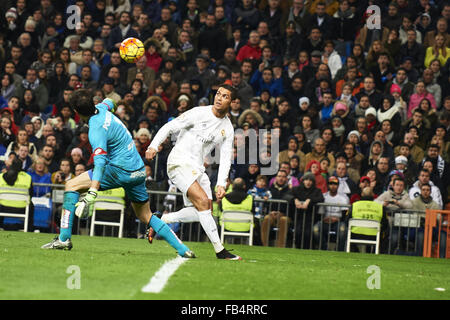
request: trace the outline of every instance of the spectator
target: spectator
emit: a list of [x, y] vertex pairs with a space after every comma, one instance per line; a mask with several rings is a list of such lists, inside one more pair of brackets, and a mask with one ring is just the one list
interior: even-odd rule
[[378, 197], [375, 201], [381, 204], [392, 212], [397, 210], [404, 209], [412, 209], [413, 207], [411, 200], [408, 195], [406, 188], [405, 181], [400, 177], [396, 177], [393, 181], [392, 189], [387, 190]]
[[306, 154], [305, 159], [306, 163], [309, 163], [309, 161], [314, 160], [320, 161], [324, 158], [328, 158], [330, 162], [329, 169], [333, 170], [335, 166], [335, 160], [334, 156], [330, 153], [326, 151], [325, 141], [321, 138], [317, 138], [314, 143], [313, 149], [310, 153]]
[[297, 224], [295, 232], [296, 234], [296, 247], [299, 248], [306, 249], [310, 248], [311, 234], [311, 227], [317, 218], [313, 216], [313, 208], [316, 204], [324, 201], [324, 198], [320, 190], [315, 185], [315, 177], [311, 172], [303, 176], [302, 182], [299, 186], [292, 189], [293, 198], [293, 203], [296, 209], [295, 214], [298, 214], [297, 219]]
[[44, 159], [46, 166], [49, 172], [52, 173], [58, 170], [58, 162], [55, 158], [55, 149], [53, 146], [49, 145], [44, 145], [44, 146], [40, 152], [40, 156]]
[[[305, 114], [301, 119], [301, 125], [303, 128], [303, 132], [308, 143], [316, 145], [317, 141], [318, 138], [319, 140], [320, 134], [319, 130], [315, 128], [313, 121], [313, 120], [310, 114]], [[325, 145], [325, 141], [323, 141], [324, 143], [324, 147]]]
[[[441, 210], [440, 206], [435, 202], [431, 196], [432, 190], [432, 186], [428, 183], [423, 183], [420, 189], [420, 195], [413, 199], [412, 202], [414, 209], [420, 211], [424, 211], [428, 209], [435, 210]], [[423, 252], [424, 236], [424, 229], [422, 225], [417, 231], [418, 238], [417, 241], [416, 255], [422, 256]], [[446, 243], [446, 233], [442, 230], [440, 235], [439, 252], [439, 256], [443, 259], [445, 255]], [[432, 238], [435, 239], [438, 237], [438, 233], [437, 227], [433, 227]], [[439, 225], [440, 221], [440, 213], [437, 216], [437, 226]], [[415, 238], [413, 234], [413, 238]]]
[[23, 145], [21, 147], [20, 145], [17, 155], [19, 160], [20, 159], [22, 162], [22, 169], [23, 171], [27, 171], [31, 166], [33, 162], [33, 161], [29, 155], [29, 150], [27, 146]]
[[51, 178], [51, 183], [56, 184], [65, 184], [66, 182], [74, 177], [74, 173], [73, 175], [72, 170], [70, 159], [64, 158], [60, 160], [59, 170], [52, 173]]
[[30, 142], [29, 143], [29, 138], [26, 130], [24, 129], [20, 129], [16, 137], [15, 141], [14, 141], [10, 143], [9, 144], [5, 153], [7, 155], [11, 152], [15, 152], [17, 155], [21, 146], [27, 146], [29, 151], [29, 154], [33, 160], [37, 157], [37, 150], [34, 144]]
[[225, 33], [222, 29], [218, 27], [215, 15], [213, 14], [208, 14], [206, 20], [205, 28], [199, 33], [198, 42], [198, 46], [200, 49], [204, 48], [208, 48], [211, 54], [211, 58], [215, 61], [217, 61], [223, 57], [225, 51], [226, 45], [226, 41], [227, 37]]
[[369, 76], [368, 76], [364, 78], [363, 87], [360, 91], [356, 96], [356, 100], [360, 101], [363, 95], [367, 95], [369, 98], [370, 105], [376, 109], [380, 108], [382, 104], [382, 100], [383, 98], [382, 94], [377, 91], [375, 87], [376, 85], [373, 77]]
[[299, 145], [298, 139], [294, 136], [291, 136], [288, 141], [288, 149], [281, 151], [278, 156], [278, 163], [283, 163], [288, 161], [295, 155], [299, 157], [300, 161], [300, 170], [302, 173], [305, 167], [305, 154], [300, 150]]
[[81, 174], [86, 171], [86, 166], [82, 163], [80, 163], [75, 166], [75, 171], [74, 169], [75, 174], [73, 175], [78, 176]]
[[48, 91], [46, 87], [41, 83], [37, 76], [37, 71], [34, 69], [27, 69], [26, 76], [22, 83], [16, 90], [15, 95], [22, 97], [27, 89], [31, 89], [36, 98], [36, 102], [37, 102], [39, 106], [41, 111], [44, 111], [47, 106], [48, 100]]
[[7, 104], [7, 101], [13, 96], [14, 96], [16, 89], [16, 85], [15, 87], [13, 76], [7, 73], [6, 73], [2, 75], [1, 74], [0, 85], [0, 101], [4, 100], [3, 104]]
[[9, 144], [15, 141], [15, 136], [11, 130], [11, 126], [12, 122], [11, 121], [8, 117], [4, 116], [0, 118], [0, 142], [4, 149], [3, 150], [5, 153], [7, 146], [8, 148]]
[[406, 41], [402, 43], [401, 48], [400, 46], [399, 54], [397, 58], [397, 62], [404, 61], [407, 57], [411, 59], [412, 66], [418, 69], [422, 68], [425, 55], [425, 50], [422, 44], [417, 41], [417, 32], [412, 28], [406, 31]]
[[[287, 182], [290, 189], [291, 189], [294, 187], [299, 186], [300, 182], [299, 181], [296, 177], [291, 174], [291, 168], [289, 160], [284, 162], [279, 165], [279, 170], [282, 170], [286, 172], [287, 174]], [[270, 188], [275, 182], [276, 180], [276, 177], [274, 177], [270, 180], [269, 185]]]
[[[267, 200], [272, 198], [272, 195], [270, 191], [267, 186], [267, 177], [262, 175], [257, 175], [256, 182], [252, 188], [248, 190], [248, 194], [252, 196], [254, 200]], [[267, 212], [268, 206], [263, 203], [259, 202], [254, 205], [254, 213], [256, 219], [263, 219]], [[255, 239], [261, 240], [260, 235], [259, 238], [255, 235]]]
[[305, 170], [305, 175], [309, 173], [313, 173], [315, 180], [315, 186], [319, 189], [320, 189], [322, 193], [326, 193], [327, 191], [327, 180], [321, 175], [320, 168], [320, 162], [316, 160], [311, 160], [311, 161], [307, 163]]
[[[276, 243], [276, 247], [285, 247], [287, 238], [288, 228], [291, 222], [291, 219], [286, 211], [288, 208], [284, 205], [278, 206], [278, 211], [272, 211], [264, 217], [261, 228], [261, 241], [264, 247], [269, 245], [270, 227], [277, 226], [278, 232]], [[292, 197], [292, 195], [288, 183], [287, 172], [283, 170], [279, 170], [273, 184], [269, 189], [269, 190], [272, 195], [272, 199], [289, 201]]]
[[431, 185], [431, 196], [435, 202], [439, 205], [439, 209], [443, 207], [443, 202], [442, 198], [441, 193], [438, 187], [433, 184], [430, 179], [431, 178], [431, 174], [428, 170], [424, 169], [421, 169], [419, 173], [418, 179], [412, 186], [409, 191], [409, 195], [411, 200], [413, 200], [419, 196], [421, 187], [423, 184], [427, 184]]
[[404, 156], [400, 155], [395, 158], [395, 171], [399, 171], [403, 176], [405, 181], [405, 187], [407, 188], [412, 185], [415, 181], [416, 174], [413, 170], [408, 168], [408, 159]]
[[251, 86], [252, 85], [255, 95], [260, 95], [263, 90], [269, 90], [271, 96], [276, 97], [280, 96], [283, 92], [283, 82], [282, 78], [278, 78], [274, 77], [273, 71], [270, 67], [265, 67], [265, 63], [261, 63], [258, 68], [253, 75], [250, 81]]
[[[440, 148], [438, 145], [432, 143], [428, 146], [426, 157], [421, 161], [422, 167], [426, 161], [431, 161], [440, 180], [445, 181], [449, 181], [450, 177], [449, 178], [450, 172], [450, 167], [449, 163], [442, 158], [439, 154]], [[444, 202], [447, 202], [447, 190], [446, 186], [441, 188], [441, 193], [443, 197]]]
[[425, 54], [425, 59], [424, 64], [427, 69], [429, 67], [430, 63], [433, 59], [439, 59], [441, 66], [444, 66], [450, 56], [450, 48], [448, 48], [445, 42], [445, 39], [443, 35], [438, 34], [435, 37], [434, 45], [427, 48]]
[[[41, 157], [38, 157], [31, 167], [29, 173], [32, 179], [32, 183], [38, 183], [51, 184], [51, 176], [48, 170], [45, 159]], [[50, 196], [51, 191], [51, 187], [35, 186], [33, 188], [33, 196], [37, 197]]]
[[[315, 244], [322, 243], [318, 247], [322, 250], [328, 250], [329, 241], [334, 241], [335, 238], [337, 242], [337, 249], [340, 251], [344, 251], [346, 236], [346, 226], [342, 219], [342, 213], [346, 211], [346, 207], [331, 206], [319, 207], [319, 213], [323, 215], [322, 221], [316, 223], [313, 228], [314, 240]], [[328, 178], [327, 186], [328, 184], [328, 190], [324, 195], [324, 203], [328, 204], [349, 205], [349, 199], [346, 195], [338, 194], [339, 181], [336, 177], [332, 176]]]
[[[436, 36], [441, 34], [444, 38], [445, 45], [448, 46], [450, 45], [450, 36], [448, 32], [448, 22], [446, 18], [445, 17], [441, 17], [437, 20], [436, 25], [436, 29], [431, 31], [427, 32], [423, 43], [426, 48], [435, 46], [436, 40]], [[446, 8], [449, 5], [445, 5]]]
[[[236, 58], [239, 62], [243, 63], [244, 59], [259, 60], [261, 57], [262, 50], [259, 44], [260, 42], [260, 37], [257, 31], [251, 31], [250, 34], [249, 39], [247, 44], [245, 45], [240, 49]], [[250, 0], [245, 0], [248, 1]]]

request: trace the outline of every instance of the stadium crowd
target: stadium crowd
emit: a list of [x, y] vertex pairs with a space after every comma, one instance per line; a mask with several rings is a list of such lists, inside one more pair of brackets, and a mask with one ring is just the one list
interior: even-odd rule
[[[230, 83], [238, 90], [238, 98], [232, 102], [229, 117], [235, 129], [235, 158], [230, 171], [230, 186], [236, 178], [243, 178], [245, 191], [257, 199], [288, 199], [299, 209], [309, 213], [313, 205], [320, 202], [350, 204], [360, 199], [363, 188], [371, 188], [377, 201], [392, 209], [449, 208], [450, 159], [450, 2], [443, 0], [289, 0], [89, 0], [83, 1], [1, 0], [0, 33], [0, 151], [2, 172], [6, 172], [16, 157], [22, 161], [22, 170], [28, 172], [34, 182], [62, 184], [92, 167], [92, 149], [88, 140], [88, 128], [73, 111], [68, 103], [71, 93], [80, 88], [92, 89], [97, 103], [108, 97], [118, 102], [116, 113], [133, 135], [136, 146], [143, 158], [152, 139], [161, 126], [192, 107], [212, 104], [218, 85]], [[170, 187], [165, 164], [173, 142], [166, 140], [156, 160], [147, 164], [149, 187], [167, 191]], [[124, 63], [117, 48], [128, 37], [138, 37], [145, 45], [145, 55], [134, 64]], [[249, 164], [250, 137], [262, 135], [257, 160]], [[265, 212], [260, 233], [267, 237], [268, 227], [280, 218], [275, 214]], [[381, 9], [381, 26], [373, 26], [374, 17], [365, 10], [372, 4]], [[213, 189], [219, 165], [212, 163], [207, 166]], [[270, 166], [268, 159], [275, 160], [277, 171], [270, 175], [261, 175], [262, 169]], [[77, 5], [80, 11], [80, 21], [74, 24], [70, 5]], [[48, 195], [49, 189], [34, 187], [33, 196]], [[326, 217], [331, 225], [340, 217], [332, 212]], [[279, 150], [270, 149], [276, 139], [279, 143]], [[237, 161], [243, 153], [247, 165]], [[258, 216], [264, 210], [255, 206]]]

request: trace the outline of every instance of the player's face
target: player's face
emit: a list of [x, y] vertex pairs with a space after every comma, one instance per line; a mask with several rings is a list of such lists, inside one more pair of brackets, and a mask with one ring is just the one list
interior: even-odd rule
[[220, 110], [221, 111], [227, 111], [231, 103], [231, 91], [228, 90], [224, 88], [219, 88], [215, 96], [214, 101], [214, 106], [215, 108]]

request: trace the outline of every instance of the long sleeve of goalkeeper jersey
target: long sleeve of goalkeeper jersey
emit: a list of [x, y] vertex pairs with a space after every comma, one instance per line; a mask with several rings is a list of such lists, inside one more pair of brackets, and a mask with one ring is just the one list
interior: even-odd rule
[[[93, 153], [94, 166], [92, 180], [101, 181], [103, 176], [104, 169], [108, 161], [107, 158], [107, 154], [108, 150], [107, 145], [107, 133], [106, 129], [102, 126], [102, 122], [96, 121], [89, 121], [89, 140], [92, 147]], [[91, 118], [91, 120], [97, 120], [92, 118]]]
[[[105, 99], [100, 103], [95, 106], [100, 112], [89, 120], [89, 141], [92, 147], [93, 153], [94, 167], [92, 179], [96, 181], [101, 181], [103, 175], [104, 169], [108, 161], [107, 158], [107, 154], [108, 150], [107, 145], [107, 127], [103, 125], [107, 120], [108, 115], [103, 111], [111, 111], [114, 107], [113, 102], [109, 99]], [[109, 117], [109, 122], [111, 121], [111, 117]]]
[[159, 130], [153, 139], [151, 143], [148, 148], [152, 148], [158, 151], [158, 147], [172, 134], [188, 127], [192, 126], [195, 120], [193, 116], [196, 115], [192, 112], [194, 109], [190, 110], [185, 112], [173, 120], [167, 123], [162, 127]]
[[217, 182], [216, 186], [221, 186], [226, 187], [226, 184], [229, 172], [231, 166], [231, 162], [233, 150], [234, 134], [232, 129], [222, 144], [220, 150], [220, 161]]

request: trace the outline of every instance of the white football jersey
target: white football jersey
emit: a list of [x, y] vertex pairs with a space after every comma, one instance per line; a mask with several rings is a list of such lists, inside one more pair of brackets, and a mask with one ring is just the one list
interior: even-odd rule
[[168, 158], [168, 164], [178, 164], [189, 163], [189, 165], [195, 167], [204, 172], [204, 163], [205, 159], [217, 145], [220, 145], [220, 163], [217, 182], [217, 185], [225, 186], [231, 164], [232, 155], [233, 153], [234, 129], [228, 117], [219, 118], [214, 115], [212, 110], [213, 106], [209, 106], [197, 107], [185, 112], [175, 119], [164, 125], [158, 132], [149, 146], [157, 151], [159, 146], [170, 135], [178, 132], [176, 143], [171, 152]]

